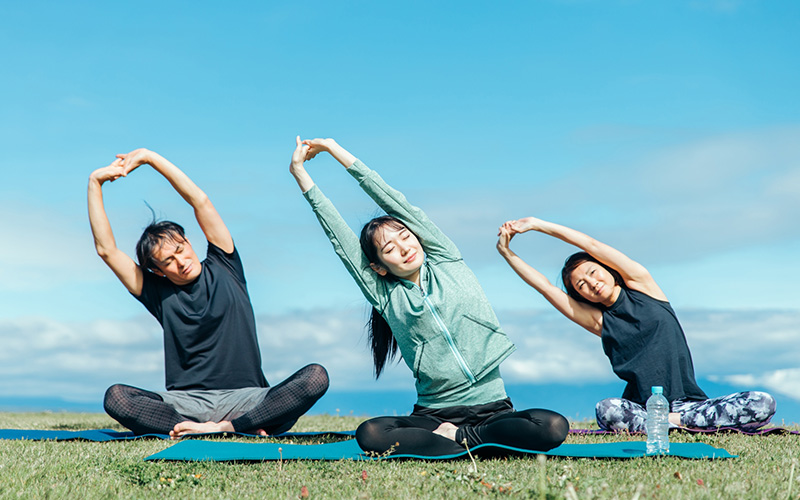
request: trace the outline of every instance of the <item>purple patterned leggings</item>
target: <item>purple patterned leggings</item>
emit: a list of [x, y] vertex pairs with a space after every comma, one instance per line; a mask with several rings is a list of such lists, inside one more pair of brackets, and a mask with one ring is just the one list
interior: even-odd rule
[[[776, 402], [769, 393], [754, 391], [748, 391], [705, 400], [676, 400], [671, 403], [671, 412], [681, 413], [681, 426], [699, 429], [710, 429], [722, 427], [730, 427], [745, 430], [754, 430], [768, 423], [776, 411]], [[646, 410], [644, 406], [622, 398], [608, 398], [596, 403], [596, 417], [599, 427], [604, 430], [613, 431], [645, 432]]]

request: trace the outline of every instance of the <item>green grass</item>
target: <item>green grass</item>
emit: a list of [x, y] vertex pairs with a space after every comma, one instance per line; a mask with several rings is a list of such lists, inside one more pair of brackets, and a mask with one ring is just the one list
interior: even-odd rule
[[[397, 461], [373, 462], [321, 462], [301, 461], [253, 463], [215, 463], [143, 462], [143, 458], [173, 444], [162, 440], [117, 441], [113, 443], [0, 441], [0, 498], [283, 498], [299, 498], [305, 486], [309, 498], [387, 499], [392, 498], [439, 498], [448, 499], [497, 497], [544, 499], [626, 499], [731, 498], [800, 499], [800, 435], [745, 436], [736, 434], [698, 435], [672, 434], [672, 442], [704, 442], [740, 456], [736, 459], [708, 461], [686, 460], [670, 457], [616, 460], [510, 458], [499, 460], [477, 460], [477, 472], [469, 460], [445, 462]], [[26, 428], [72, 430], [96, 428], [122, 429], [105, 415], [64, 413], [20, 414], [0, 413], [0, 428]], [[354, 429], [363, 418], [312, 415], [301, 419], [293, 430], [302, 431]], [[624, 436], [569, 436], [567, 443], [602, 442], [629, 440]], [[297, 442], [320, 442], [319, 438]]]

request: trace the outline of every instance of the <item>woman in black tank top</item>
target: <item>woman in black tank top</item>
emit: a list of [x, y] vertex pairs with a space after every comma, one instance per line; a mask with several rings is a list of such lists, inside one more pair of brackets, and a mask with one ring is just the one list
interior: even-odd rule
[[[681, 326], [665, 295], [645, 267], [615, 249], [573, 229], [531, 217], [505, 222], [499, 229], [498, 251], [521, 278], [544, 296], [552, 305], [569, 319], [601, 338], [602, 345], [615, 373], [627, 383], [621, 398], [607, 398], [596, 404], [597, 422], [601, 429], [643, 432], [646, 418], [645, 402], [653, 385], [664, 386], [664, 393], [671, 405], [670, 424], [677, 427], [707, 428], [731, 427], [751, 430], [767, 424], [775, 411], [775, 400], [768, 393], [751, 391], [709, 399], [696, 383], [691, 355]], [[566, 292], [555, 286], [543, 275], [525, 262], [508, 247], [514, 235], [532, 230], [555, 237], [582, 250], [568, 258], [562, 270], [562, 278]]]

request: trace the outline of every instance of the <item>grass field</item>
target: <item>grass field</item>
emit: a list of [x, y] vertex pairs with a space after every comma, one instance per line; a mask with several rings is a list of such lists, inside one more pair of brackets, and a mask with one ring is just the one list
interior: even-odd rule
[[[162, 440], [146, 440], [107, 442], [54, 442], [0, 441], [0, 498], [215, 498], [343, 498], [366, 499], [401, 498], [437, 498], [448, 499], [496, 497], [546, 499], [674, 499], [685, 498], [800, 499], [800, 435], [745, 436], [737, 434], [704, 435], [672, 434], [672, 442], [704, 442], [740, 456], [736, 459], [707, 461], [660, 457], [624, 460], [513, 458], [498, 460], [476, 460], [477, 472], [469, 460], [445, 462], [397, 461], [375, 462], [320, 462], [204, 463], [144, 462], [143, 458], [173, 444]], [[80, 430], [94, 428], [121, 428], [105, 415], [68, 413], [0, 413], [0, 428]], [[302, 417], [293, 431], [343, 430], [354, 429], [363, 418], [324, 416]], [[600, 442], [643, 438], [622, 436], [569, 436], [567, 443]]]

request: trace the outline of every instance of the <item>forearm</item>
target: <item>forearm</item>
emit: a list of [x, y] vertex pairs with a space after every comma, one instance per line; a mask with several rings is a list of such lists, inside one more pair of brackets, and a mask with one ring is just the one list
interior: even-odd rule
[[346, 223], [334, 206], [318, 187], [313, 186], [304, 195], [314, 211], [321, 226], [332, 245], [336, 253], [361, 290], [365, 297], [374, 306], [382, 308], [382, 299], [378, 291], [379, 276], [370, 269], [369, 262], [361, 249], [358, 237]]
[[104, 207], [102, 188], [101, 183], [93, 178], [90, 178], [88, 189], [88, 213], [92, 232], [96, 248], [98, 255], [105, 259], [117, 248], [113, 232]]
[[428, 254], [435, 253], [452, 258], [461, 258], [460, 254], [455, 244], [434, 224], [423, 210], [411, 204], [401, 192], [388, 185], [380, 175], [359, 161], [354, 161], [348, 171], [358, 182], [366, 194], [376, 202], [386, 213], [399, 219], [416, 234]]
[[167, 159], [154, 152], [150, 152], [150, 165], [158, 172], [168, 180], [173, 187], [187, 203], [197, 210], [202, 210], [205, 204], [209, 203], [209, 198], [185, 173]]
[[528, 264], [514, 252], [509, 249], [501, 253], [501, 254], [513, 270], [529, 285], [544, 295], [551, 288], [555, 287], [544, 275]]
[[516, 273], [529, 285], [539, 292], [548, 302], [569, 319], [592, 333], [599, 336], [602, 328], [602, 314], [596, 309], [587, 307], [574, 301], [564, 292], [552, 283], [541, 273], [525, 262], [510, 249], [506, 248], [499, 251]]
[[292, 165], [290, 171], [301, 190], [303, 194], [307, 193], [315, 184], [311, 177], [302, 165], [298, 166]]
[[567, 243], [577, 247], [591, 254], [596, 250], [598, 243], [595, 239], [581, 232], [565, 226], [545, 221], [540, 221], [539, 227], [535, 229], [540, 232], [557, 238]]
[[346, 168], [348, 168], [356, 161], [356, 157], [348, 151], [342, 147], [332, 139], [329, 140], [328, 149], [329, 153], [341, 164]]
[[527, 220], [534, 220], [527, 227], [523, 227], [522, 232], [529, 230], [535, 230], [555, 237], [584, 251], [605, 265], [610, 267], [619, 272], [625, 284], [660, 300], [667, 299], [645, 267], [636, 262], [618, 250], [579, 231], [560, 225], [536, 219], [530, 218]]

